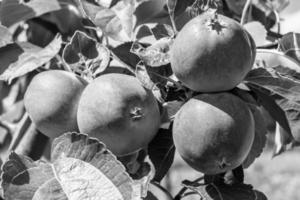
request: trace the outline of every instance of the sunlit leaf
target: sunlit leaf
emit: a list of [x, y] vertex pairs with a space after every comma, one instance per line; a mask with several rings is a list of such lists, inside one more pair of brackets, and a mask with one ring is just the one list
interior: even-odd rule
[[270, 1], [262, 0], [256, 0], [252, 3], [257, 7], [263, 11], [265, 11], [267, 13], [272, 12], [273, 10], [277, 10], [275, 11], [280, 12], [289, 5], [290, 1], [288, 0], [274, 0]]
[[[19, 47], [13, 48], [19, 53], [14, 55], [13, 55], [10, 63], [6, 63], [10, 65], [4, 67], [9, 67], [0, 75], [0, 80], [8, 81], [9, 83], [14, 79], [18, 77], [22, 76], [40, 67], [44, 64], [50, 61], [59, 51], [61, 47], [62, 41], [61, 36], [56, 36], [53, 41], [44, 48], [41, 48], [28, 43], [21, 43], [20, 42]], [[14, 54], [14, 52], [4, 51], [5, 54]], [[4, 54], [0, 56], [3, 56], [5, 60], [6, 59]], [[18, 57], [16, 58], [13, 57]]]
[[150, 75], [149, 75], [145, 65], [141, 62], [136, 66], [135, 74], [139, 81], [141, 82], [144, 87], [150, 90], [154, 89], [156, 86], [155, 84], [151, 79]]
[[259, 22], [257, 21], [252, 21], [254, 22], [250, 22], [244, 25], [244, 27], [250, 34], [254, 40], [257, 47], [258, 46], [262, 46], [266, 44], [267, 40], [266, 41], [267, 35], [267, 31], [265, 27]]
[[159, 67], [163, 65], [166, 65], [170, 63], [170, 57], [169, 50], [170, 52], [170, 47], [173, 41], [171, 38], [162, 38], [155, 43], [150, 46], [145, 48], [141, 44], [137, 43], [133, 44], [131, 51], [133, 53], [139, 56], [147, 66], [155, 67]]
[[95, 25], [101, 29], [106, 36], [110, 37], [115, 40], [120, 41], [130, 41], [133, 36], [133, 29], [135, 25], [135, 19], [133, 14], [138, 3], [136, 0], [122, 1], [118, 1], [115, 5], [114, 3], [112, 7], [108, 8], [102, 4], [96, 3], [91, 3], [87, 1], [83, 0], [79, 0], [82, 9], [84, 13]]
[[7, 28], [3, 26], [0, 23], [0, 48], [10, 43], [12, 43], [12, 35]]
[[5, 199], [10, 200], [37, 200], [44, 199], [49, 200], [58, 199], [63, 200], [78, 199], [85, 200], [92, 199], [119, 200], [140, 200], [146, 193], [150, 176], [147, 174], [139, 179], [135, 180], [131, 179], [124, 167], [111, 152], [106, 149], [105, 145], [96, 139], [90, 138], [86, 135], [75, 133], [67, 133], [57, 138], [52, 142], [51, 162], [48, 163], [39, 161], [35, 162], [24, 156], [20, 156], [14, 153], [9, 156], [9, 160], [4, 164], [2, 176], [2, 185]]

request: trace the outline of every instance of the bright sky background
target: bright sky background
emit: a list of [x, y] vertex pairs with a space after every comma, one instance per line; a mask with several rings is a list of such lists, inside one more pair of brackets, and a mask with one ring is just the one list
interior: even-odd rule
[[285, 33], [293, 31], [294, 32], [299, 32], [300, 34], [300, 0], [290, 0], [290, 5], [284, 10], [280, 14], [281, 18], [285, 19], [284, 20], [281, 25], [282, 27], [281, 26], [282, 33]]

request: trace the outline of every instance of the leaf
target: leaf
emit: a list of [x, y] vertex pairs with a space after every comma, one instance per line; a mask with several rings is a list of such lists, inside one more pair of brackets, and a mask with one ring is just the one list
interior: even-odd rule
[[286, 142], [290, 137], [289, 133], [284, 130], [279, 124], [280, 123], [276, 122], [275, 132], [274, 143], [275, 143], [273, 153], [273, 157], [279, 155], [287, 149], [287, 142]]
[[3, 25], [9, 27], [21, 21], [25, 21], [32, 18], [37, 17], [43, 14], [61, 9], [62, 7], [66, 7], [72, 1], [68, 0], [50, 0], [52, 1], [44, 0], [31, 0], [27, 2], [20, 0], [3, 0], [0, 9], [0, 20]]
[[142, 62], [140, 63], [136, 66], [135, 75], [137, 78], [141, 83], [144, 87], [150, 90], [152, 90], [156, 88], [156, 87], [155, 83], [151, 80], [150, 75], [149, 75], [145, 65]]
[[4, 194], [4, 198], [7, 200], [31, 200], [33, 196], [35, 191], [45, 182], [50, 178], [54, 177], [51, 166], [48, 164], [41, 162], [34, 162], [30, 159], [24, 156], [20, 156], [12, 152], [9, 156], [8, 161], [4, 163], [3, 167], [2, 180], [1, 184]]
[[[251, 90], [255, 92], [259, 99], [262, 105], [270, 114], [273, 119], [276, 120], [285, 131], [283, 132], [279, 132], [279, 137], [281, 146], [278, 150], [277, 146], [275, 146], [276, 152], [282, 152], [287, 144], [291, 143], [294, 139], [292, 135], [291, 130], [290, 124], [287, 118], [286, 114], [287, 113], [283, 110], [286, 109], [283, 104], [282, 109], [275, 101], [278, 96], [271, 96], [268, 92], [261, 88], [252, 87], [250, 86]], [[292, 131], [299, 131], [295, 128], [297, 127], [292, 127]], [[282, 135], [280, 134], [283, 133]]]
[[7, 28], [3, 26], [0, 23], [0, 48], [10, 43], [12, 43], [12, 35]]
[[182, 106], [185, 103], [182, 101], [169, 101], [167, 102], [162, 106], [166, 109], [169, 120], [170, 122], [173, 118], [174, 120], [175, 115]]
[[162, 187], [160, 187], [158, 183], [150, 183], [149, 186], [149, 188], [146, 198], [143, 199], [146, 200], [173, 200], [172, 196], [162, 189]]
[[170, 57], [169, 50], [170, 52], [170, 47], [173, 41], [173, 39], [169, 38], [162, 38], [155, 43], [150, 46], [146, 48], [139, 43], [133, 43], [131, 50], [131, 52], [135, 54], [140, 57], [143, 62], [148, 66], [154, 67], [158, 67], [169, 64], [170, 62]]
[[257, 49], [255, 61], [256, 67], [271, 68], [275, 68], [279, 66], [281, 66], [288, 69], [288, 71], [293, 70], [299, 73], [300, 73], [300, 65], [292, 58], [288, 56], [284, 55], [284, 53], [275, 50]]
[[266, 28], [259, 22], [257, 21], [253, 21], [244, 25], [244, 27], [250, 34], [254, 40], [257, 47], [258, 46], [262, 46], [266, 44], [267, 40], [267, 32]]
[[136, 0], [119, 1], [110, 8], [104, 7], [103, 5], [94, 3], [94, 4], [88, 2], [83, 0], [79, 0], [81, 8], [86, 16], [98, 27], [102, 30], [105, 35], [117, 41], [128, 41], [132, 38], [133, 34], [133, 30], [135, 25], [135, 19], [133, 14], [137, 5]]
[[[0, 80], [8, 81], [10, 83], [14, 79], [18, 77], [22, 76], [40, 67], [51, 60], [59, 51], [61, 47], [62, 41], [61, 37], [57, 35], [54, 40], [43, 49], [39, 47], [32, 45], [28, 43], [20, 43], [19, 47], [15, 45], [11, 46], [13, 51], [3, 52], [8, 54], [10, 63], [5, 60], [5, 64], [10, 64], [3, 67], [8, 67], [0, 76]], [[16, 51], [18, 55], [11, 55]], [[6, 60], [5, 55], [3, 54], [4, 59]], [[2, 59], [0, 55], [0, 62]], [[17, 60], [15, 60], [17, 56]]]
[[299, 81], [300, 67], [294, 60], [277, 51], [259, 50], [257, 53], [257, 59], [256, 61], [259, 67], [251, 71], [245, 79], [250, 83], [252, 89], [260, 98], [262, 104], [268, 111], [275, 120], [279, 122], [280, 126], [287, 132], [287, 136], [283, 136], [284, 140], [283, 143], [287, 144], [291, 142], [293, 138], [291, 134], [298, 135], [300, 130], [299, 124], [298, 122], [300, 117], [299, 112], [300, 107], [299, 102], [300, 83]]
[[[143, 189], [141, 185], [134, 185], [133, 181], [125, 171], [124, 167], [109, 150], [107, 150], [104, 144], [93, 138], [90, 138], [86, 135], [74, 133], [68, 133], [63, 136], [55, 139], [52, 145], [51, 157], [51, 161], [54, 163], [58, 162], [63, 165], [67, 165], [62, 161], [66, 158], [73, 158], [67, 162], [70, 162], [70, 167], [72, 168], [72, 159], [76, 159], [74, 161], [79, 162], [78, 172], [82, 174], [85, 169], [79, 170], [80, 166], [84, 163], [90, 170], [98, 169], [97, 173], [99, 177], [96, 183], [95, 187], [102, 190], [106, 190], [105, 194], [101, 194], [101, 196], [106, 195], [108, 196], [102, 198], [107, 199], [115, 199], [109, 196], [117, 189], [121, 195], [123, 200], [131, 200], [132, 196], [139, 195], [141, 198], [141, 194], [145, 191], [139, 189]], [[56, 169], [61, 169], [62, 165], [58, 164]], [[100, 186], [106, 181], [109, 185]], [[87, 172], [86, 172], [88, 177], [88, 170]], [[112, 186], [117, 188], [111, 188]], [[94, 173], [90, 173], [91, 175]]]
[[171, 73], [171, 68], [169, 65], [167, 66], [158, 67], [154, 68], [146, 66], [145, 65], [142, 61], [136, 65], [135, 74], [138, 79], [142, 84], [144, 87], [152, 91], [157, 100], [163, 103], [166, 96], [164, 88], [168, 80], [171, 80], [168, 78], [170, 71]]
[[175, 34], [171, 26], [166, 24], [158, 24], [152, 28], [151, 27], [151, 31], [154, 36], [156, 40], [159, 40], [163, 38], [168, 38], [168, 37], [170, 38], [174, 37]]
[[226, 4], [231, 11], [238, 15], [242, 15], [243, 9], [247, 0], [225, 0]]
[[253, 1], [253, 4], [260, 9], [264, 11], [266, 12], [264, 13], [269, 13], [275, 10], [278, 12], [280, 12], [290, 4], [289, 0], [274, 0], [270, 1], [262, 0], [256, 0], [258, 1]]
[[175, 151], [175, 147], [173, 143], [172, 134], [172, 126], [170, 126], [169, 129], [160, 129], [155, 137], [150, 143], [148, 147], [148, 151], [149, 157], [153, 164], [156, 172], [155, 173], [155, 177], [154, 175], [153, 181], [160, 182], [164, 177], [167, 173], [171, 166], [174, 160]]
[[67, 64], [69, 64], [72, 70], [81, 74], [86, 74], [91, 76], [95, 76], [104, 71], [108, 67], [110, 60], [110, 51], [106, 47], [84, 33], [79, 31], [76, 31], [70, 41], [65, 47], [63, 51], [63, 58]]
[[189, 189], [198, 193], [200, 197], [204, 200], [235, 200], [239, 199], [244, 200], [267, 200], [267, 197], [262, 193], [258, 191], [253, 189], [251, 185], [240, 184], [236, 184], [232, 186], [229, 186], [224, 184], [220, 185], [212, 184], [207, 184], [205, 185], [200, 184], [196, 185], [185, 185], [185, 187], [189, 188]]
[[[204, 183], [207, 184], [223, 185], [225, 184], [229, 186], [230, 185], [242, 184], [244, 181], [244, 171], [242, 166], [240, 164], [240, 166], [232, 170], [230, 170], [224, 173], [212, 175], [209, 175], [205, 174], [204, 177]], [[193, 185], [198, 184], [199, 181], [193, 182], [185, 181], [182, 183], [189, 185]]]
[[113, 54], [121, 61], [127, 65], [131, 68], [131, 70], [135, 71], [137, 65], [141, 60], [138, 56], [130, 51], [132, 47], [133, 43], [134, 42], [126, 42], [112, 49]]
[[35, 193], [32, 199], [33, 200], [42, 200], [40, 199], [47, 200], [69, 200], [65, 193], [64, 192], [62, 187], [57, 179], [53, 178], [52, 178], [39, 187]]
[[140, 179], [150, 173], [151, 169], [149, 163], [145, 162], [145, 159], [147, 155], [147, 152], [143, 149], [139, 151], [132, 154], [127, 155], [119, 157], [118, 158], [119, 161], [125, 166], [126, 170], [133, 179]]
[[286, 34], [279, 40], [279, 47], [280, 51], [284, 52], [285, 55], [289, 56], [294, 59], [300, 63], [300, 35], [299, 33], [295, 33], [291, 32]]
[[67, 133], [55, 139], [52, 145], [51, 159], [51, 163], [39, 162], [34, 162], [30, 159], [24, 156], [20, 156], [14, 153], [11, 154], [8, 161], [4, 164], [2, 176], [2, 186], [4, 193], [5, 199], [12, 200], [37, 200], [44, 199], [48, 200], [52, 199], [98, 199], [98, 198], [110, 200], [140, 200], [146, 193], [149, 180], [149, 176], [147, 175], [138, 180], [132, 180], [125, 171], [124, 167], [111, 152], [106, 149], [105, 145], [96, 139], [90, 138], [86, 135], [75, 133]]
[[261, 111], [258, 106], [256, 106], [252, 104], [248, 104], [253, 115], [255, 124], [255, 135], [253, 143], [250, 151], [246, 159], [244, 160], [243, 165], [244, 168], [248, 168], [255, 160], [255, 159], [259, 157], [263, 151], [263, 149], [265, 146], [266, 142], [266, 138], [267, 130], [265, 121], [262, 115]]
[[208, 0], [195, 0], [193, 4], [188, 8], [188, 11], [191, 16], [195, 17], [209, 10], [214, 10], [220, 13], [223, 9], [223, 4], [222, 0], [216, 0], [212, 1]]

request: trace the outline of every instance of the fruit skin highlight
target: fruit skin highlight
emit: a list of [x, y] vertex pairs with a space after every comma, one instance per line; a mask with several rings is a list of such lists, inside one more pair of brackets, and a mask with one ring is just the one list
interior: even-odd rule
[[108, 148], [116, 155], [124, 155], [129, 154], [146, 147], [156, 134], [160, 125], [160, 114], [158, 104], [151, 91], [144, 88], [138, 80], [132, 76], [121, 74], [114, 73], [103, 75], [97, 78], [88, 85], [84, 91], [80, 100], [77, 116], [78, 125], [81, 133], [85, 133], [92, 137], [95, 137], [106, 144]]
[[170, 59], [172, 69], [178, 79], [189, 88], [195, 91], [204, 92], [217, 92], [230, 90], [241, 82], [252, 67], [253, 58], [254, 56], [251, 47], [251, 42], [247, 33], [239, 23], [225, 16], [209, 12], [205, 12], [189, 21], [177, 35], [171, 48]]
[[61, 70], [51, 70], [49, 71], [41, 72], [34, 77], [27, 88], [24, 98], [24, 102], [25, 108], [34, 124], [42, 133], [51, 138], [57, 137], [66, 132], [73, 131], [78, 131], [77, 121], [76, 120], [78, 103], [82, 92], [87, 84], [86, 81], [72, 73]]
[[175, 117], [173, 128], [173, 137], [175, 146], [183, 159], [192, 167], [198, 171], [207, 174], [219, 174], [235, 168], [242, 164], [242, 163], [247, 156], [251, 148], [254, 138], [254, 120], [251, 112], [247, 105], [242, 100], [230, 93], [217, 93], [213, 94], [202, 94], [194, 97], [184, 104]]

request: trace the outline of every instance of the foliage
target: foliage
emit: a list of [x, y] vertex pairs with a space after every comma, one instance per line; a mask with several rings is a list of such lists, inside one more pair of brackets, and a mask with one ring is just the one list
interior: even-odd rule
[[[67, 0], [1, 0], [0, 5], [0, 102], [0, 140], [1, 190], [5, 199], [23, 200], [40, 199], [116, 199], [121, 200], [156, 199], [160, 200], [169, 199], [179, 200], [189, 195], [196, 195], [200, 198], [208, 200], [223, 199], [252, 199], [263, 200], [268, 198], [243, 181], [243, 170], [250, 166], [261, 154], [266, 143], [267, 126], [264, 122], [268, 120], [261, 110], [265, 109], [276, 123], [274, 157], [300, 144], [300, 56], [299, 52], [300, 40], [300, 33], [288, 33], [284, 35], [271, 29], [280, 23], [278, 16], [288, 4], [288, 0], [258, 1], [209, 0]], [[174, 198], [160, 184], [174, 162], [175, 147], [172, 136], [172, 125], [174, 117], [181, 106], [191, 98], [199, 93], [191, 90], [181, 83], [173, 74], [170, 61], [170, 52], [173, 42], [181, 28], [192, 18], [211, 9], [241, 23], [253, 38], [257, 46], [255, 63], [243, 82], [229, 92], [239, 97], [250, 106], [255, 122], [255, 139], [249, 154], [240, 167], [224, 173], [200, 178], [194, 181], [184, 181], [182, 189]], [[161, 125], [155, 137], [145, 148], [134, 154], [123, 157], [117, 157], [110, 152], [102, 142], [83, 133], [66, 133], [55, 139], [50, 150], [43, 144], [51, 142], [38, 131], [26, 113], [23, 103], [24, 94], [29, 83], [36, 74], [42, 71], [58, 69], [74, 73], [90, 82], [105, 73], [121, 73], [135, 76], [145, 88], [152, 91], [160, 107]]]

